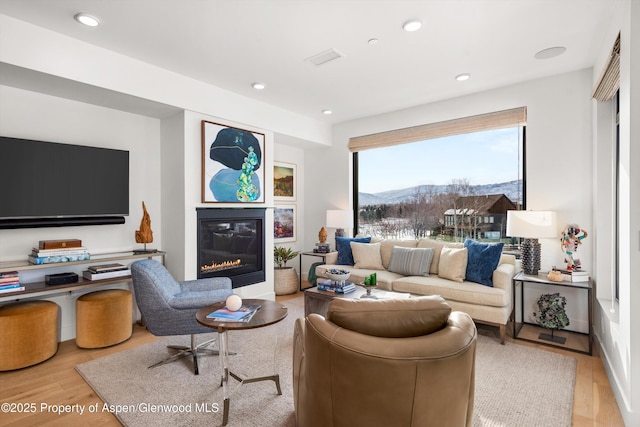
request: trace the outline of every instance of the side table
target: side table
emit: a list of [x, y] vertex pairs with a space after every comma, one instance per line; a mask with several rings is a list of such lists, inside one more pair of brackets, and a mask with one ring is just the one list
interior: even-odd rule
[[326, 263], [326, 259], [329, 255], [337, 253], [335, 251], [327, 253], [322, 253], [310, 251], [305, 251], [307, 252], [301, 252], [299, 258], [299, 290], [301, 291], [305, 290], [302, 287], [302, 260], [303, 256], [308, 256], [321, 258], [323, 263]]
[[[522, 271], [514, 276], [512, 283], [513, 285], [513, 305], [514, 309], [512, 313], [513, 335], [514, 339], [518, 339], [577, 352], [590, 355], [592, 354], [592, 343], [593, 339], [592, 330], [592, 286], [591, 279], [586, 282], [571, 282], [567, 281], [557, 282], [551, 281], [540, 275], [535, 276], [525, 275]], [[537, 284], [548, 286], [571, 288], [587, 292], [588, 308], [588, 334], [573, 331], [563, 330], [555, 332], [560, 336], [566, 337], [566, 344], [561, 344], [551, 341], [538, 338], [539, 333], [548, 330], [536, 324], [524, 321], [524, 289], [527, 284]], [[519, 285], [521, 291], [519, 297], [520, 317], [519, 322], [516, 314], [517, 300], [517, 289]]]
[[229, 365], [229, 355], [227, 333], [230, 330], [242, 330], [258, 328], [270, 325], [278, 322], [284, 319], [287, 315], [288, 309], [281, 304], [270, 300], [254, 299], [246, 299], [242, 301], [248, 304], [259, 305], [260, 309], [257, 311], [249, 322], [239, 322], [217, 321], [206, 316], [212, 312], [225, 306], [225, 302], [216, 303], [205, 307], [199, 310], [196, 314], [196, 319], [200, 324], [217, 330], [219, 337], [220, 356], [221, 366], [221, 379], [220, 383], [223, 388], [224, 405], [223, 408], [223, 426], [227, 425], [229, 416], [230, 398], [228, 387], [229, 376], [240, 382], [240, 385], [253, 382], [271, 380], [275, 383], [278, 395], [282, 394], [280, 386], [279, 374], [275, 373], [271, 375], [261, 377], [244, 379], [232, 372]]

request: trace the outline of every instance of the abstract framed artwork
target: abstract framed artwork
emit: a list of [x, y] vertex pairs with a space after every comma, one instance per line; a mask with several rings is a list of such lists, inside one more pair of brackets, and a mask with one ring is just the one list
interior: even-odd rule
[[284, 205], [280, 206], [275, 206], [274, 211], [274, 243], [291, 242], [296, 241], [296, 205]]
[[285, 202], [296, 202], [296, 188], [298, 184], [296, 180], [296, 166], [294, 163], [274, 162], [273, 167], [273, 195], [275, 200]]
[[264, 152], [265, 134], [202, 120], [202, 203], [259, 203], [264, 202]]

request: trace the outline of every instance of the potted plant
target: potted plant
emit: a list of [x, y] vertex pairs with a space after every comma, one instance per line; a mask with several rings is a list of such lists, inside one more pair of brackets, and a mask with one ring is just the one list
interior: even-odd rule
[[292, 267], [287, 267], [286, 263], [298, 256], [298, 252], [291, 249], [279, 246], [274, 246], [274, 279], [275, 283], [274, 287], [276, 295], [284, 295], [294, 293], [297, 291], [299, 282], [296, 270]]

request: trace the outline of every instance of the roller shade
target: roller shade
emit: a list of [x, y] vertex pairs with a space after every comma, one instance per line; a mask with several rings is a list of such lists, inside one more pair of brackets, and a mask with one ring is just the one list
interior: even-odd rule
[[517, 108], [456, 119], [406, 128], [350, 138], [349, 143], [349, 150], [354, 152], [403, 144], [437, 138], [488, 130], [526, 125], [526, 106]]
[[613, 97], [619, 88], [620, 82], [620, 34], [618, 34], [616, 41], [601, 73], [597, 83], [593, 91], [593, 98], [600, 102], [606, 102], [613, 98]]

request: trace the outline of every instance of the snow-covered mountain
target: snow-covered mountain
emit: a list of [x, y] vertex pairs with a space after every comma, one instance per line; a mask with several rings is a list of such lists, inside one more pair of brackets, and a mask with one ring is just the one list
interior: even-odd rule
[[[359, 206], [386, 204], [395, 204], [409, 201], [419, 193], [426, 193], [435, 192], [436, 194], [448, 192], [448, 185], [421, 185], [403, 189], [393, 190], [377, 193], [367, 193], [359, 192]], [[518, 180], [508, 182], [471, 186], [474, 194], [481, 195], [504, 194], [513, 202], [522, 202], [522, 197], [519, 193]]]

